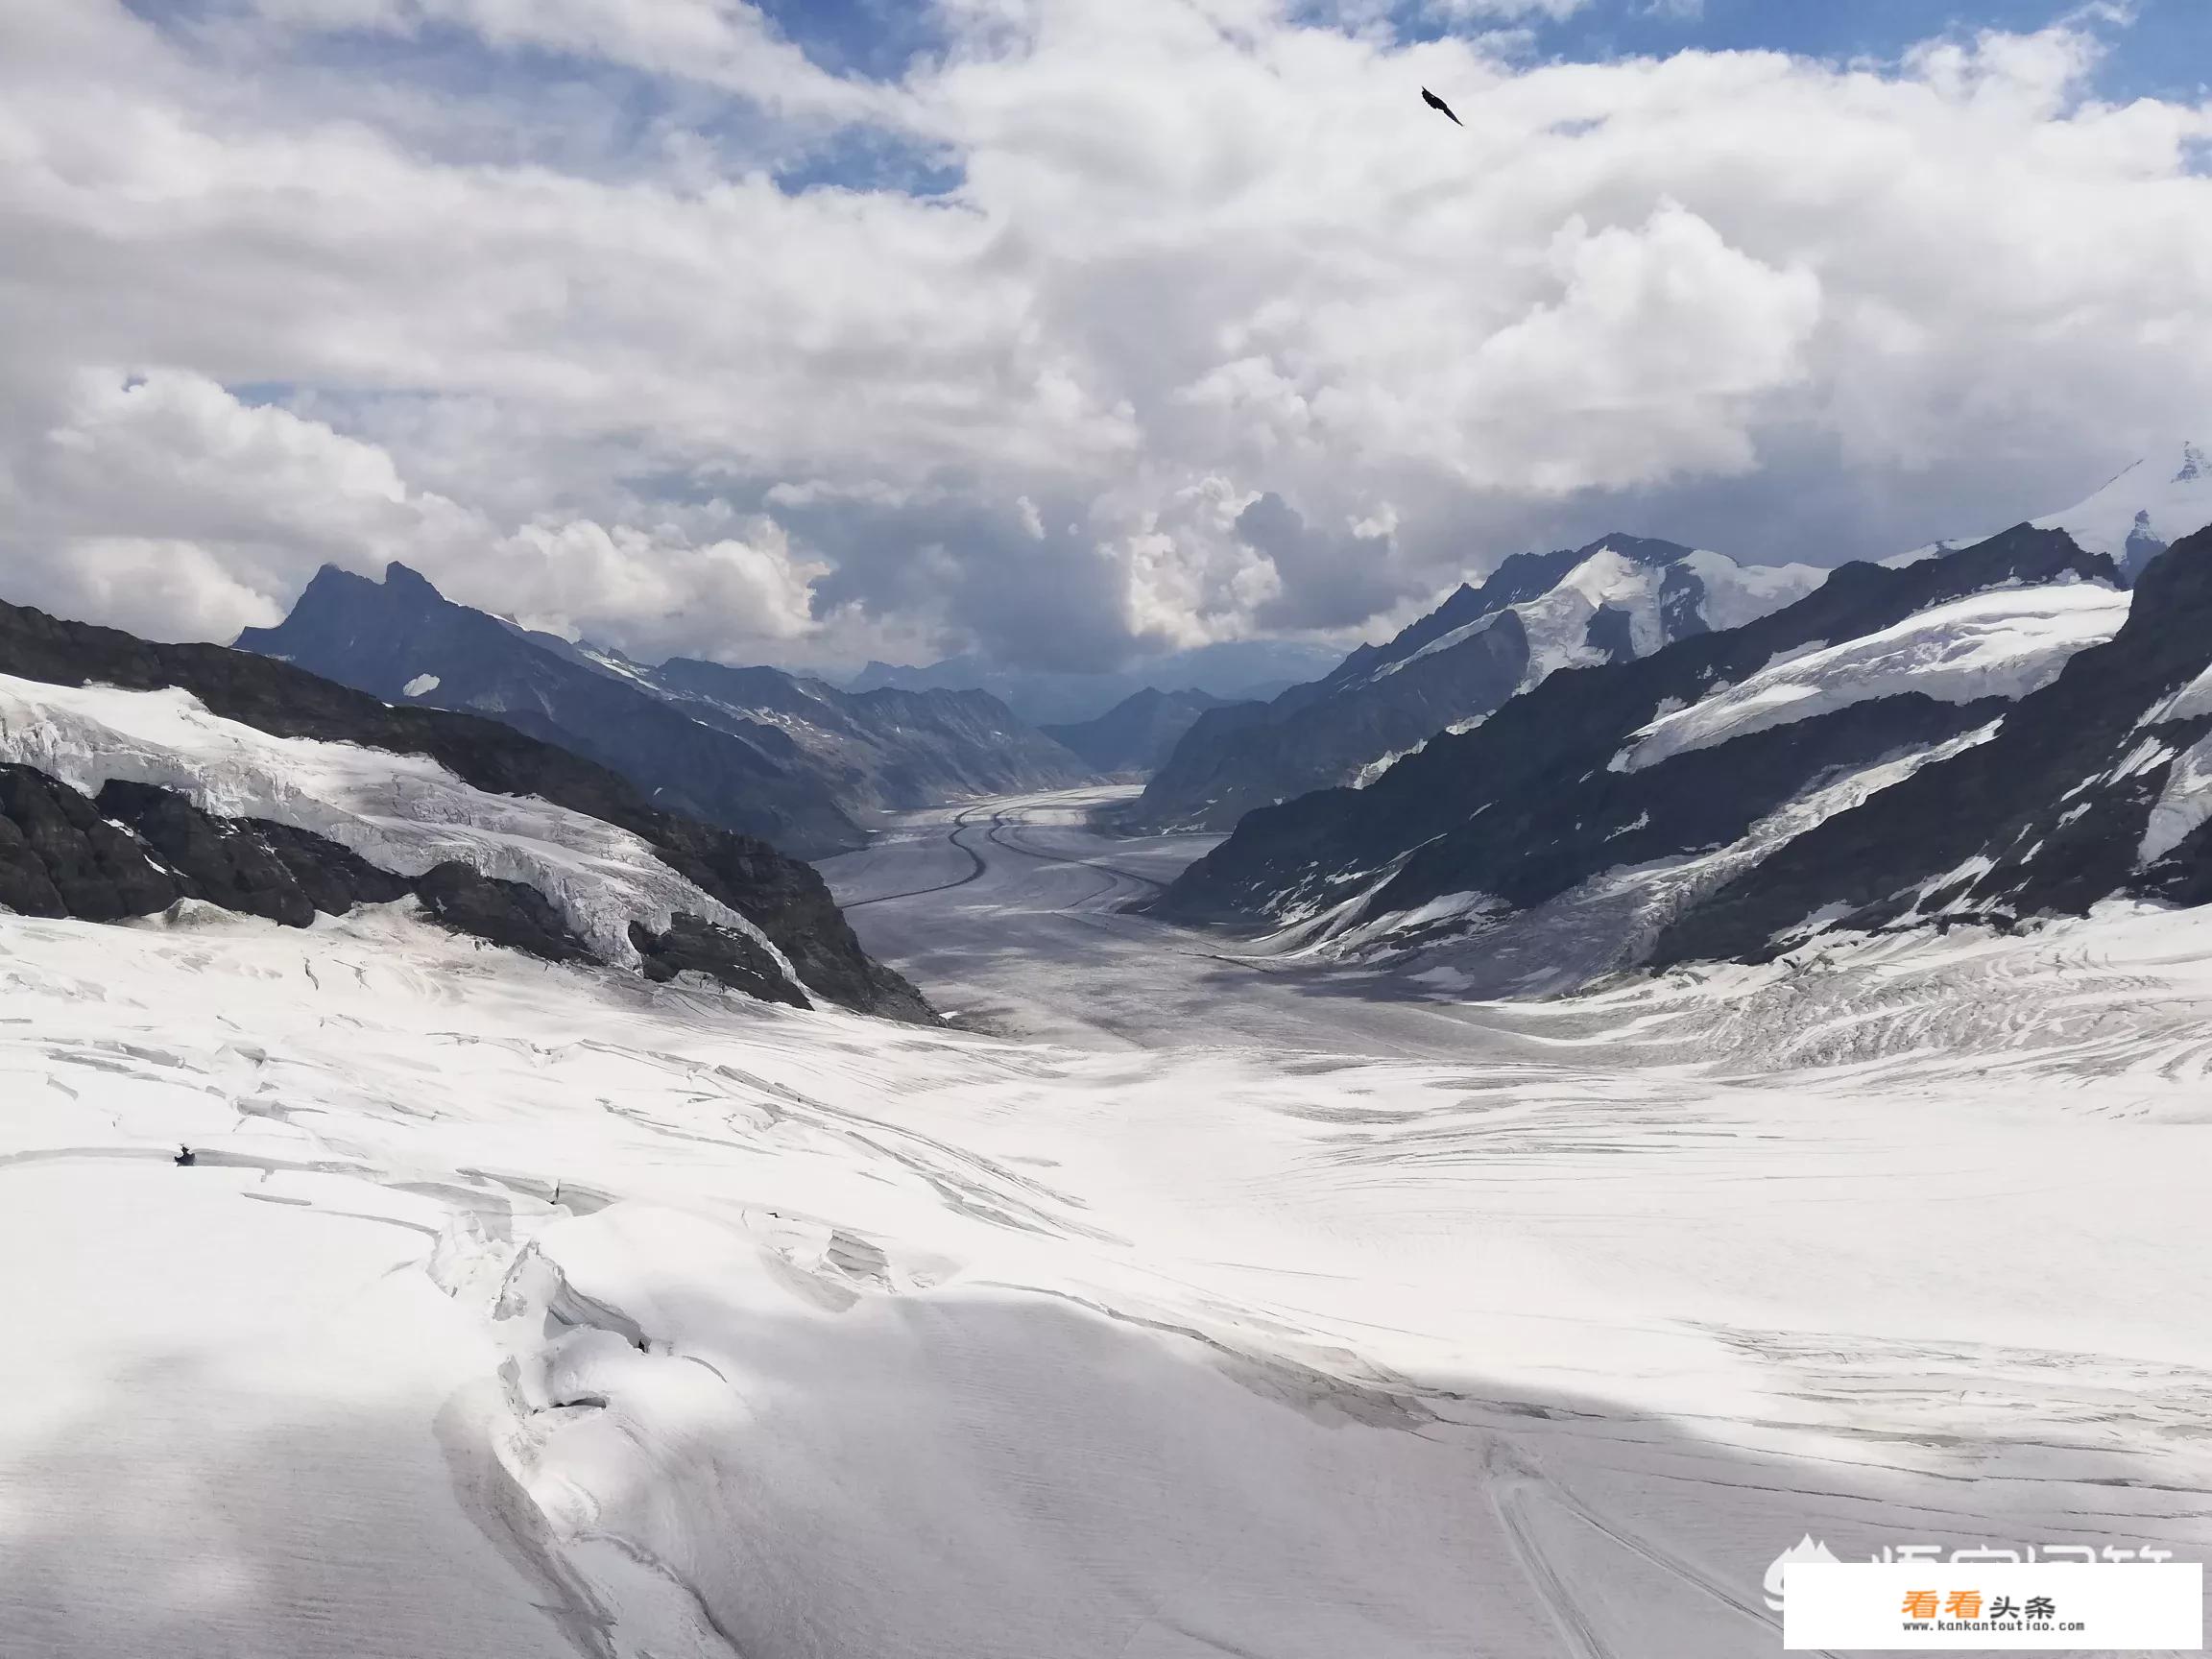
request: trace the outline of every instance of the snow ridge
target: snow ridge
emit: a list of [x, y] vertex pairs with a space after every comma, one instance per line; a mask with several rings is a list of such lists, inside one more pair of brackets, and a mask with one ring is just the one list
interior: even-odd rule
[[1978, 594], [1910, 617], [1889, 628], [1821, 650], [1800, 653], [1646, 726], [1611, 762], [1613, 770], [1637, 771], [1684, 753], [1880, 698], [1913, 692], [1960, 705], [1989, 697], [2016, 700], [2051, 682], [2077, 650], [2110, 639], [2127, 618], [2129, 595], [2095, 585], [2076, 584]]

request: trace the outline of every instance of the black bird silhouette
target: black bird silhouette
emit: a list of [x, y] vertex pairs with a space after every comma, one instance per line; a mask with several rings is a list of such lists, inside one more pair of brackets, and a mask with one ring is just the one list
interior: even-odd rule
[[187, 1146], [180, 1146], [179, 1154], [174, 1158], [174, 1163], [180, 1166], [192, 1166], [195, 1162], [195, 1153]]
[[1464, 125], [1451, 108], [1445, 101], [1424, 86], [1421, 90], [1421, 96], [1426, 104], [1453, 120], [1455, 125]]

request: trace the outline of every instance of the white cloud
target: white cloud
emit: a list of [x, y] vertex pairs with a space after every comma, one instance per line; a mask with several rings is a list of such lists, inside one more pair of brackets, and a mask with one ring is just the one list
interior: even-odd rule
[[1434, 20], [1448, 23], [1514, 21], [1540, 16], [1552, 21], [1562, 21], [1586, 8], [1592, 0], [1424, 0], [1423, 12]]
[[423, 570], [452, 597], [564, 633], [613, 629], [637, 647], [672, 653], [700, 643], [693, 616], [703, 611], [729, 643], [770, 653], [811, 636], [810, 589], [827, 567], [797, 553], [781, 525], [763, 516], [705, 541], [672, 525], [644, 528], [570, 517], [500, 526], [481, 513], [405, 484], [386, 451], [278, 408], [248, 406], [209, 379], [176, 371], [136, 377], [90, 371], [75, 376], [60, 421], [25, 449], [1, 498], [20, 539], [15, 597], [109, 619], [155, 637], [230, 637], [242, 627], [275, 621], [316, 566], [326, 562], [373, 574], [396, 559]]
[[[0, 243], [11, 251], [0, 329], [0, 589], [162, 632], [222, 632], [281, 604], [317, 561], [406, 558], [453, 589], [645, 649], [865, 654], [891, 638], [1096, 654], [1134, 633], [1183, 643], [1339, 613], [1369, 590], [1331, 579], [1336, 525], [1388, 525], [1365, 553], [1385, 602], [1439, 588], [1519, 545], [1623, 526], [1791, 556], [1842, 554], [2040, 512], [2212, 411], [2212, 182], [2190, 160], [2212, 132], [2206, 107], [2084, 100], [2098, 47], [2087, 24], [1933, 43], [1887, 69], [1695, 51], [1653, 62], [1521, 64], [1468, 37], [1416, 43], [1293, 22], [1281, 0], [941, 0], [948, 45], [893, 86], [826, 73], [734, 0], [254, 0], [255, 69], [103, 0], [18, 0], [0, 12]], [[943, 149], [961, 176], [940, 198], [861, 187], [789, 193], [700, 137], [601, 168], [543, 155], [486, 158], [482, 110], [449, 149], [416, 86], [351, 95], [338, 117], [285, 93], [289, 51], [338, 28], [439, 37], [434, 24], [729, 94], [717, 104], [806, 143], [878, 131]], [[1269, 495], [1272, 545], [1240, 535], [1238, 516]], [[1451, 97], [1464, 132], [1421, 108], [1422, 84]]]
[[251, 0], [253, 13], [271, 24], [313, 31], [362, 31], [413, 36], [429, 27], [463, 28], [495, 48], [524, 46], [599, 60], [658, 74], [706, 82], [760, 102], [781, 113], [848, 120], [895, 118], [901, 101], [895, 88], [826, 74], [781, 36], [758, 9], [743, 0]]

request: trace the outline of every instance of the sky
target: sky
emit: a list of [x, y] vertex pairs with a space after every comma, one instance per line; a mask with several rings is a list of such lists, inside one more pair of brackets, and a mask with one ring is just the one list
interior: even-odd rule
[[[1987, 0], [10, 0], [0, 8], [0, 596], [170, 638], [221, 638], [279, 617], [317, 565], [414, 565], [457, 599], [629, 650], [839, 669], [975, 650], [1010, 667], [1090, 670], [1219, 639], [1379, 637], [1508, 554], [1631, 530], [1765, 562], [1869, 558], [2056, 511], [2212, 423], [2212, 0], [2060, 5]], [[1424, 84], [1452, 101], [1463, 128], [1420, 104]]]

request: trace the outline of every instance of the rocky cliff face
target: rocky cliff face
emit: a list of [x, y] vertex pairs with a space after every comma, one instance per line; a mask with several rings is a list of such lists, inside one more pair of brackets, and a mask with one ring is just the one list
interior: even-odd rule
[[1292, 687], [1268, 704], [1211, 710], [1194, 723], [1119, 822], [1131, 830], [1230, 829], [1252, 810], [1336, 785], [1362, 786], [1442, 733], [1465, 729], [1560, 669], [1636, 658], [1718, 626], [1728, 627], [1773, 609], [1808, 590], [1821, 574], [1802, 566], [1743, 567], [1719, 555], [1648, 539], [1616, 535], [1581, 548], [1511, 557], [1479, 588], [1464, 587], [1383, 646], [1361, 646], [1321, 681]]
[[[68, 755], [67, 764], [105, 782], [80, 789], [23, 758], [66, 744], [40, 724], [40, 686], [117, 688], [102, 697], [181, 691], [211, 718], [279, 738], [346, 745], [373, 774], [381, 756], [430, 760], [468, 793], [538, 804], [626, 832], [640, 860], [680, 876], [701, 909], [723, 905], [791, 964], [797, 980], [738, 927], [679, 913], [636, 949], [648, 973], [672, 958], [715, 973], [708, 933], [723, 931], [718, 976], [755, 995], [802, 1005], [815, 996], [858, 1011], [918, 1021], [935, 1019], [913, 986], [864, 954], [816, 872], [761, 841], [655, 808], [613, 771], [493, 721], [423, 708], [397, 708], [270, 658], [215, 646], [158, 644], [0, 603], [0, 667], [17, 713], [0, 771], [0, 902], [24, 913], [115, 921], [193, 897], [290, 925], [411, 893], [437, 921], [557, 961], [608, 951], [585, 945], [546, 893], [459, 860], [433, 860], [411, 875], [386, 869], [297, 824], [214, 813], [179, 788], [121, 777], [102, 755]], [[205, 756], [205, 770], [228, 789], [241, 775], [220, 753]], [[400, 781], [389, 793], [401, 806], [420, 786]], [[195, 769], [165, 750], [171, 771]]]

